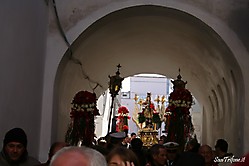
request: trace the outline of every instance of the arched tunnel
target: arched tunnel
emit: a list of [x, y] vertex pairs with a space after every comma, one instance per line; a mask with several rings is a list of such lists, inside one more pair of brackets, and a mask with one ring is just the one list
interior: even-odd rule
[[[81, 33], [79, 37], [74, 41], [70, 49], [65, 53], [57, 71], [54, 98], [56, 102], [54, 104], [54, 125], [57, 129], [56, 137], [63, 140], [69, 118], [70, 102], [75, 93], [80, 90], [91, 90], [96, 84], [100, 85], [94, 90], [99, 97], [108, 87], [108, 75], [115, 73], [115, 66], [120, 63], [122, 66], [122, 76], [126, 77], [141, 73], [152, 73], [164, 75], [170, 78], [175, 78], [178, 73], [178, 69], [181, 68], [181, 74], [188, 83], [187, 87], [197, 99], [203, 111], [202, 134], [202, 142], [214, 145], [215, 140], [222, 137], [228, 140], [231, 144], [230, 149], [235, 152], [242, 146], [239, 142], [241, 142], [243, 129], [237, 132], [237, 128], [242, 126], [243, 121], [239, 120], [238, 112], [243, 109], [242, 103], [244, 99], [244, 85], [237, 82], [243, 82], [241, 70], [232, 52], [219, 34], [201, 20], [190, 14], [176, 9], [150, 5], [144, 5], [125, 8], [111, 13], [98, 20]], [[232, 133], [236, 131], [239, 137], [234, 137]], [[80, 61], [81, 65], [74, 60]]]

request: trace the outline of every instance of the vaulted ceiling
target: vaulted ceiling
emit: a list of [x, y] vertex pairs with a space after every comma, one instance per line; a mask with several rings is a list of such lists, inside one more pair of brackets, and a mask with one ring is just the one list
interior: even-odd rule
[[[81, 62], [82, 68], [70, 58], [69, 51], [65, 54], [57, 74], [58, 94], [58, 109], [63, 108], [70, 108], [67, 103], [78, 90], [95, 88], [94, 82], [101, 84], [94, 91], [99, 95], [108, 87], [109, 75], [115, 74], [116, 69], [116, 65], [120, 63], [123, 67], [120, 69], [122, 77], [127, 77], [135, 74], [144, 73], [154, 73], [164, 75], [170, 78], [176, 78], [180, 67], [183, 80], [188, 81], [187, 87], [195, 96], [203, 108], [209, 110], [212, 114], [216, 111], [218, 115], [223, 116], [225, 108], [232, 106], [230, 102], [235, 100], [233, 96], [235, 93], [238, 97], [243, 90], [243, 86], [237, 86], [236, 81], [242, 80], [240, 68], [234, 56], [226, 44], [216, 32], [210, 27], [197, 18], [185, 12], [170, 8], [148, 5], [150, 6], [137, 6], [119, 10], [104, 16], [86, 29], [75, 41], [72, 46], [73, 56]], [[69, 112], [59, 114], [65, 119]], [[88, 76], [84, 79], [84, 74]], [[62, 124], [62, 121], [58, 123]]]

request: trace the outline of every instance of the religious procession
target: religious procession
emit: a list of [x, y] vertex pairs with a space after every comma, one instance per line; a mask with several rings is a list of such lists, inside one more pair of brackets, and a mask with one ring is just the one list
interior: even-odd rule
[[[117, 109], [117, 115], [109, 117], [107, 135], [96, 139], [94, 132], [95, 125], [94, 122], [94, 117], [99, 115], [96, 105], [96, 98], [95, 94], [84, 91], [77, 93], [72, 102], [73, 106], [70, 114], [71, 120], [66, 136], [66, 141], [69, 145], [89, 147], [99, 152], [105, 157], [106, 161], [109, 166], [185, 166], [215, 166], [223, 164], [215, 160], [216, 157], [232, 156], [227, 151], [228, 145], [225, 139], [218, 139], [215, 147], [216, 151], [209, 145], [201, 145], [195, 135], [190, 110], [194, 102], [191, 93], [185, 86], [188, 83], [183, 81], [179, 69], [179, 74], [176, 79], [171, 81], [173, 85], [173, 90], [169, 95], [167, 99], [165, 96], [159, 96], [153, 101], [152, 94], [148, 91], [145, 99], [140, 99], [136, 93], [134, 98], [135, 106], [133, 113], [133, 117], [129, 116], [129, 111], [126, 106], [120, 105]], [[119, 68], [115, 76], [109, 76], [110, 80], [109, 87], [110, 93], [112, 98], [111, 111], [110, 115], [114, 115], [113, 111], [114, 98], [118, 95], [123, 79], [120, 75]], [[129, 128], [129, 123], [130, 119], [134, 121], [139, 129], [138, 132], [134, 132], [130, 133]], [[164, 103], [168, 101], [167, 105]]]
[[[122, 66], [118, 65], [118, 69], [115, 76], [110, 76], [109, 88], [111, 99], [110, 116], [109, 114], [107, 133], [104, 137], [96, 138], [95, 129], [96, 127], [95, 118], [100, 115], [97, 105], [97, 98], [96, 94], [88, 91], [80, 91], [75, 94], [71, 103], [70, 118], [65, 136], [65, 141], [58, 141], [53, 143], [49, 149], [47, 162], [42, 163], [28, 154], [27, 145], [28, 142], [26, 132], [21, 128], [14, 128], [7, 132], [4, 138], [4, 144], [0, 159], [0, 166], [10, 166], [14, 165], [27, 166], [76, 166], [80, 165], [89, 166], [214, 166], [231, 165], [232, 162], [241, 163], [246, 163], [245, 158], [235, 158], [233, 154], [228, 152], [228, 144], [226, 140], [222, 139], [217, 139], [214, 151], [212, 146], [205, 144], [200, 144], [194, 132], [190, 110], [194, 102], [191, 92], [184, 86], [188, 83], [181, 80], [180, 70], [176, 80], [171, 80], [173, 86], [173, 90], [168, 97], [160, 96], [153, 100], [151, 92], [147, 92], [145, 99], [140, 98], [136, 93], [134, 98], [135, 106], [132, 119], [129, 114], [130, 112], [126, 106], [120, 105], [117, 109], [117, 114], [115, 115], [114, 99], [119, 93], [123, 79], [120, 75], [119, 68]], [[129, 132], [129, 123], [130, 119], [134, 121], [139, 129], [138, 132]], [[166, 99], [168, 102], [166, 106]]]

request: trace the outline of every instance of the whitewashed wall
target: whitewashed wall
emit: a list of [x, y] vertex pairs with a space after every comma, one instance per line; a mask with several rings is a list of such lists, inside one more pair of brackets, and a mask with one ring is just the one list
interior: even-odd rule
[[44, 1], [22, 0], [24, 1], [2, 1], [0, 7], [0, 18], [1, 22], [0, 31], [0, 92], [0, 145], [2, 145], [2, 141], [5, 134], [8, 130], [14, 127], [21, 127], [26, 131], [28, 138], [28, 149], [30, 154], [38, 158], [39, 147], [41, 119], [42, 98], [43, 90], [43, 79], [45, 55], [47, 31], [48, 19], [48, 7]]

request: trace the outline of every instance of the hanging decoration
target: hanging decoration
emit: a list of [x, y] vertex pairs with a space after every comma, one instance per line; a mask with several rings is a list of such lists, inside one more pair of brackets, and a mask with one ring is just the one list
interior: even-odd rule
[[117, 121], [118, 121], [116, 127], [116, 131], [119, 132], [124, 132], [128, 133], [129, 128], [128, 125], [128, 121], [130, 118], [129, 113], [129, 109], [128, 111], [127, 107], [123, 106], [120, 106], [118, 110], [118, 114]]
[[94, 117], [98, 115], [99, 115], [99, 111], [96, 106], [96, 95], [97, 94], [86, 91], [79, 91], [74, 97], [71, 104], [72, 104], [70, 115], [71, 120], [69, 124], [67, 132], [65, 137], [65, 141], [69, 144], [73, 146], [75, 146], [79, 144], [80, 141], [82, 145], [88, 146], [91, 146], [94, 139], [94, 134], [95, 128]]
[[184, 86], [188, 83], [181, 80], [180, 69], [179, 70], [179, 75], [178, 75], [176, 80], [172, 81], [173, 85], [173, 91], [170, 95], [168, 99], [169, 103], [167, 109], [166, 107], [165, 116], [166, 121], [165, 124], [165, 130], [167, 134], [167, 141], [170, 141], [179, 143], [182, 148], [183, 148], [187, 140], [190, 137], [194, 130], [191, 117], [189, 110], [191, 107], [193, 103], [193, 98], [190, 92]]

